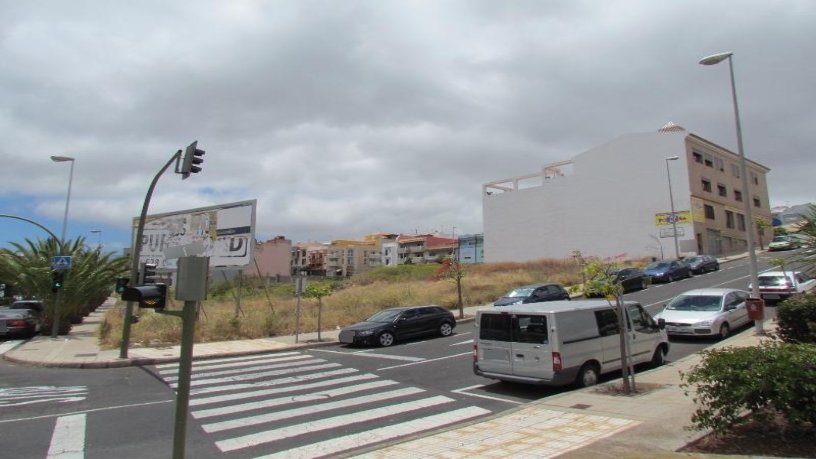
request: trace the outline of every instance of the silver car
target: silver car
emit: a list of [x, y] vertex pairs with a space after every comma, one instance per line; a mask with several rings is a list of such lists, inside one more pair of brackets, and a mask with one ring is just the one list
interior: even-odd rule
[[746, 305], [746, 301], [750, 293], [737, 289], [718, 288], [688, 290], [670, 301], [661, 312], [655, 315], [654, 319], [665, 319], [666, 331], [669, 335], [692, 336], [718, 336], [722, 339], [730, 335], [731, 331], [750, 322]]

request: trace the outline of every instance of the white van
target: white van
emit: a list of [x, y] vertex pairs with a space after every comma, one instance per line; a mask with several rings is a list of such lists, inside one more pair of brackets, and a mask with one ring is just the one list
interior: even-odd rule
[[[474, 359], [473, 368], [475, 374], [489, 378], [507, 381], [556, 386], [574, 383], [582, 387], [597, 384], [600, 374], [621, 369], [620, 337], [616, 308], [604, 300], [584, 300], [580, 301], [560, 301], [528, 304], [478, 311], [475, 324]], [[669, 348], [669, 344], [663, 321], [658, 324], [640, 304], [626, 300], [625, 305], [628, 312], [632, 354], [635, 363], [651, 362], [655, 366], [662, 365]]]

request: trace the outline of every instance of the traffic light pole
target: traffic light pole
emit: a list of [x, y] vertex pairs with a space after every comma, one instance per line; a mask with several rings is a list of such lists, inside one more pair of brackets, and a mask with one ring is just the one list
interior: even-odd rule
[[[184, 459], [185, 455], [187, 422], [189, 403], [195, 324], [197, 301], [185, 301], [181, 315], [182, 321], [182, 334], [177, 389], [177, 398], [175, 418], [173, 449], [173, 459]], [[166, 314], [173, 314], [173, 312], [162, 312]]]
[[[150, 185], [144, 201], [133, 245], [130, 279], [138, 279], [140, 254], [143, 243], [142, 239], [144, 230], [145, 222], [150, 201], [156, 185], [161, 176], [174, 162], [178, 164], [181, 154], [181, 150], [178, 150], [155, 176]], [[133, 301], [127, 301], [123, 325], [122, 337], [119, 357], [123, 359], [128, 358], [128, 351], [133, 313]]]

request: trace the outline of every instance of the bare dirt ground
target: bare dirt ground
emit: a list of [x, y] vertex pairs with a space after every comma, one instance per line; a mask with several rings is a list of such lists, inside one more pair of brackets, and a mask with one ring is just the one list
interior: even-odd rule
[[779, 418], [770, 423], [763, 423], [751, 418], [744, 424], [734, 428], [730, 431], [723, 434], [710, 434], [683, 448], [680, 452], [732, 455], [807, 458], [816, 458], [816, 426], [809, 425], [799, 429], [794, 429], [787, 426], [783, 419]]

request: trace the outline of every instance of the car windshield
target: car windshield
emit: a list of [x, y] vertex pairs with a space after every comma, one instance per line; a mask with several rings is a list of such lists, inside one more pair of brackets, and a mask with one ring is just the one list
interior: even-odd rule
[[691, 258], [684, 260], [689, 264], [691, 264], [700, 263], [704, 261], [704, 258], [702, 257], [691, 257]]
[[518, 288], [508, 293], [505, 297], [515, 298], [516, 297], [529, 297], [532, 293], [534, 289], [532, 288]]
[[787, 236], [775, 236], [772, 242], [787, 242], [791, 239]]
[[782, 276], [759, 276], [758, 282], [760, 286], [785, 286], [789, 284], [788, 279]]
[[650, 264], [645, 268], [648, 270], [661, 270], [668, 269], [670, 265], [670, 263], [666, 262], [655, 262]]
[[703, 295], [680, 295], [672, 300], [666, 307], [667, 310], [690, 311], [719, 311], [722, 298], [721, 296]]
[[371, 322], [390, 322], [394, 321], [403, 310], [383, 310], [369, 317], [366, 321]]

